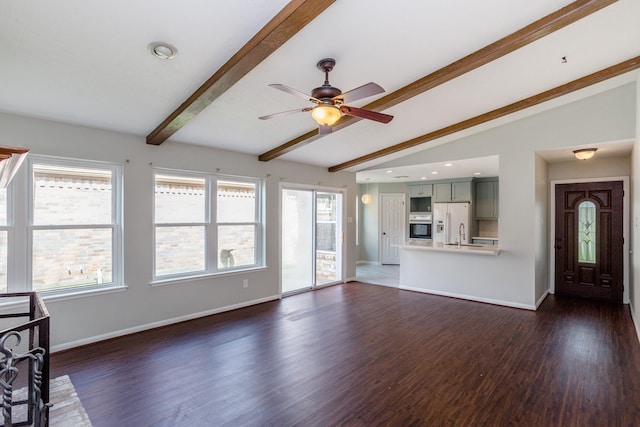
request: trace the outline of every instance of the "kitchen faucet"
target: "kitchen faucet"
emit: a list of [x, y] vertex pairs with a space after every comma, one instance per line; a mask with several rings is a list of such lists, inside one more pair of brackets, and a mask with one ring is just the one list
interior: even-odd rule
[[459, 226], [458, 246], [458, 248], [460, 248], [462, 244], [462, 240], [466, 238], [465, 233], [465, 227], [463, 222], [461, 222]]

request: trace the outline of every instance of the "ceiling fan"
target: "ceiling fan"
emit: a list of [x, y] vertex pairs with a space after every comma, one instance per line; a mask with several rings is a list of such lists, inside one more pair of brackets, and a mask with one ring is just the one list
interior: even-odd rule
[[394, 117], [390, 115], [349, 106], [345, 104], [384, 92], [384, 89], [375, 83], [371, 82], [344, 93], [329, 83], [329, 73], [335, 65], [335, 60], [331, 58], [324, 58], [317, 63], [317, 67], [325, 73], [325, 80], [323, 85], [312, 90], [311, 95], [306, 94], [283, 84], [270, 84], [269, 86], [313, 102], [315, 106], [281, 112], [259, 117], [262, 120], [270, 119], [277, 116], [310, 111], [312, 116], [319, 126], [319, 134], [326, 134], [332, 131], [332, 125], [336, 123], [343, 114], [388, 124]]

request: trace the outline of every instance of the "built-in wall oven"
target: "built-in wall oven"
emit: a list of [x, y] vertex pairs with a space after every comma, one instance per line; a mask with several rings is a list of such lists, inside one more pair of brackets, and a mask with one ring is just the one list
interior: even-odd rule
[[432, 213], [423, 213], [419, 214], [409, 214], [409, 238], [412, 240], [432, 240]]

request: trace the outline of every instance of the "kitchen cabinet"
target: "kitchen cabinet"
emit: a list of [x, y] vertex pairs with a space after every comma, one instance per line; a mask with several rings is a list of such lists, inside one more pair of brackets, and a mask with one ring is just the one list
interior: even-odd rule
[[499, 184], [498, 180], [487, 180], [485, 181], [477, 181], [475, 184], [475, 217], [478, 219], [498, 219], [499, 215]]
[[451, 202], [451, 183], [439, 183], [437, 184], [433, 184], [433, 193], [432, 202]]
[[410, 197], [431, 197], [433, 192], [433, 184], [413, 184], [409, 186], [409, 193]]
[[471, 202], [471, 181], [459, 181], [457, 182], [439, 183], [433, 184], [433, 203], [446, 202]]
[[451, 202], [471, 202], [471, 192], [472, 194], [471, 185], [471, 181], [465, 181], [461, 182], [453, 182], [452, 187]]

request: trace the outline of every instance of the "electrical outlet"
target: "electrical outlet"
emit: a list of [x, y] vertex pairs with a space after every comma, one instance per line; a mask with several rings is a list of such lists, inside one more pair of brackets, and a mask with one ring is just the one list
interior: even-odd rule
[[243, 279], [243, 288], [248, 288], [249, 284], [249, 283], [248, 279]]

